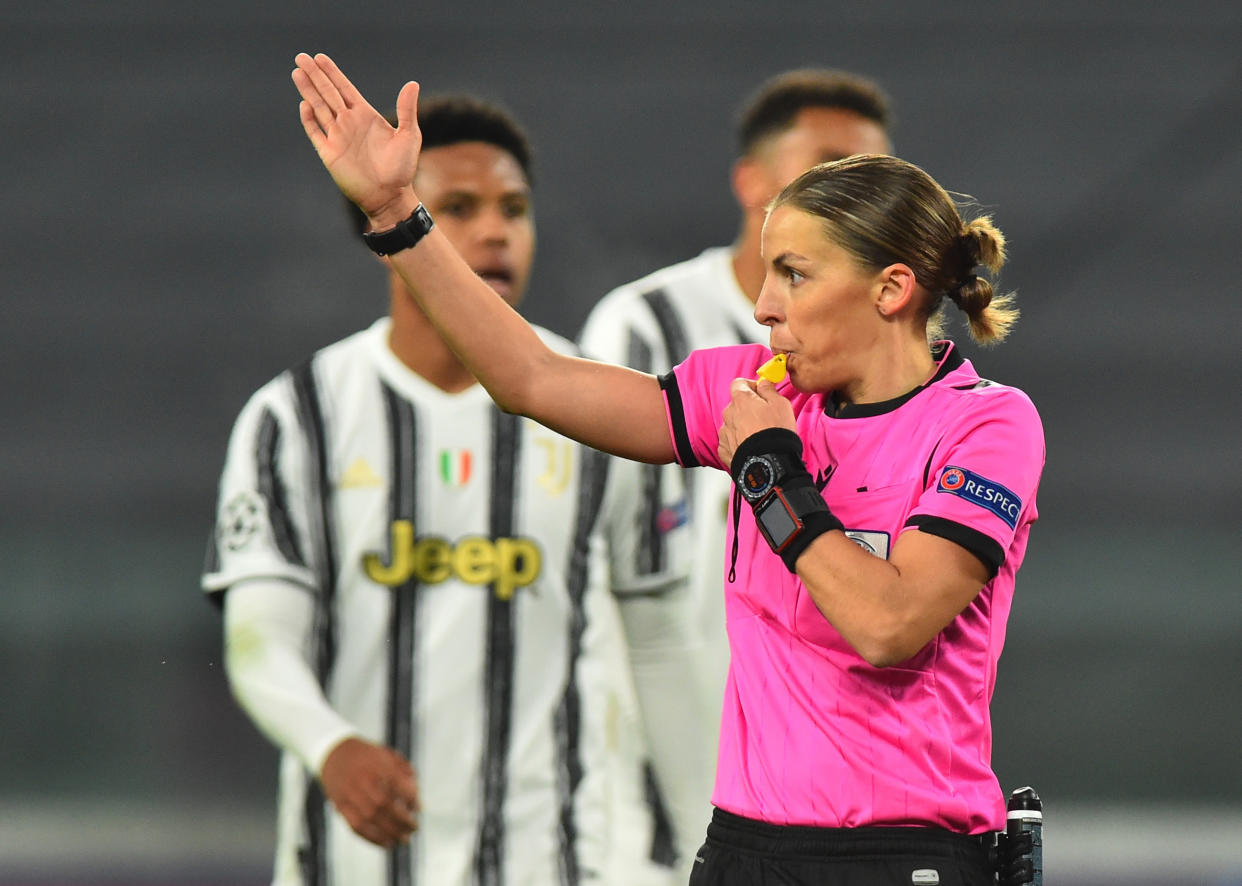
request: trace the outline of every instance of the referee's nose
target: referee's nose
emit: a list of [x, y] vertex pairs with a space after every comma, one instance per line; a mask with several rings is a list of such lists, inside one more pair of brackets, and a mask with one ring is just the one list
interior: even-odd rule
[[770, 271], [765, 276], [758, 298], [755, 303], [754, 318], [760, 324], [771, 328], [785, 322], [785, 305], [783, 296], [780, 292], [780, 287], [774, 279], [773, 275]]

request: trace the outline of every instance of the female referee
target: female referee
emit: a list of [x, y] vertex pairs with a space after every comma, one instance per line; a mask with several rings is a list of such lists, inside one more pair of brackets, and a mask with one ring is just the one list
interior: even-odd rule
[[[1044, 457], [1042, 423], [1022, 391], [981, 379], [950, 341], [934, 341], [946, 297], [965, 312], [976, 340], [1002, 339], [1017, 314], [974, 269], [1000, 269], [1004, 239], [986, 218], [964, 223], [946, 192], [919, 168], [895, 158], [865, 155], [815, 167], [786, 188], [773, 204], [762, 237], [767, 276], [754, 313], [770, 330], [770, 348], [742, 346], [696, 352], [663, 378], [553, 353], [463, 262], [424, 211], [411, 185], [421, 143], [415, 120], [418, 84], [407, 83], [398, 96], [396, 130], [385, 122], [327, 56], [298, 54], [294, 74], [305, 132], [337, 184], [371, 219], [371, 245], [397, 268], [424, 310], [500, 406], [599, 449], [641, 461], [729, 470], [736, 482], [725, 603], [731, 655], [711, 820], [691, 884], [981, 884], [993, 881], [981, 835], [1004, 827], [1004, 797], [990, 766], [991, 730], [988, 708], [1018, 570], [1027, 544]], [[789, 377], [777, 384], [751, 380], [773, 352], [785, 356]]]

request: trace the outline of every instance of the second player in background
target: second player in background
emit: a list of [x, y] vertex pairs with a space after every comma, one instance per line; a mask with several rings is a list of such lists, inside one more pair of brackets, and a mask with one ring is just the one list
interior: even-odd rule
[[[788, 184], [813, 165], [860, 153], [891, 153], [889, 97], [875, 84], [864, 77], [828, 69], [797, 69], [776, 76], [762, 84], [742, 107], [737, 123], [738, 156], [732, 167], [731, 186], [740, 210], [739, 232], [732, 246], [709, 248], [698, 257], [664, 268], [609, 292], [590, 313], [579, 339], [585, 354], [661, 376], [686, 358], [692, 350], [748, 343], [768, 344], [768, 329], [755, 321], [753, 313], [765, 275], [759, 242], [769, 202]], [[686, 486], [689, 494], [693, 552], [692, 588], [696, 619], [707, 646], [706, 699], [718, 724], [729, 659], [724, 613], [724, 530], [733, 486], [727, 474], [708, 471], [686, 471], [674, 465], [643, 467], [647, 488], [656, 490], [661, 482]], [[714, 761], [715, 745], [707, 749], [709, 766]], [[710, 812], [709, 795], [702, 798], [704, 813]]]

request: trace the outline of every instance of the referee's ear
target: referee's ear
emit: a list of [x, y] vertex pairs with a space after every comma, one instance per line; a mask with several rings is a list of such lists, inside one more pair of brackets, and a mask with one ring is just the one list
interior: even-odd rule
[[892, 317], [906, 309], [912, 302], [919, 287], [912, 269], [904, 263], [895, 263], [884, 268], [876, 275], [874, 293], [876, 308], [882, 317]]

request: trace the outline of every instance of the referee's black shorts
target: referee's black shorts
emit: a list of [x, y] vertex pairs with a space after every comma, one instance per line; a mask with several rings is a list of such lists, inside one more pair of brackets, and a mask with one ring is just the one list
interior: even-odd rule
[[707, 831], [706, 841], [697, 854], [689, 886], [889, 886], [987, 886], [995, 881], [983, 839], [932, 828], [852, 828], [846, 829], [774, 825], [745, 818], [716, 808]]

